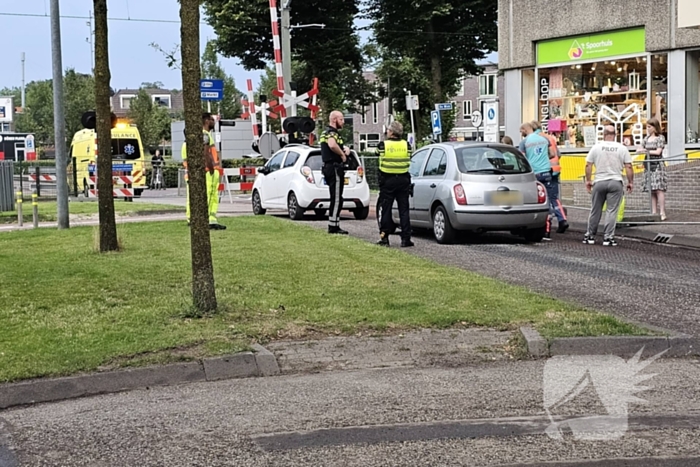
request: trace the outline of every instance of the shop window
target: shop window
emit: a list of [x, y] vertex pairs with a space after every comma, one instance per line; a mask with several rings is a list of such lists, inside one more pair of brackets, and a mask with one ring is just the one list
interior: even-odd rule
[[[542, 126], [558, 137], [561, 145], [567, 147], [591, 147], [598, 139], [597, 125], [613, 124], [618, 127], [619, 141], [631, 147], [641, 143], [647, 118], [658, 114], [662, 121], [666, 120], [667, 59], [665, 55], [652, 56], [651, 77], [647, 76], [647, 56], [640, 56], [635, 58], [618, 60], [613, 59], [591, 63], [581, 63], [560, 67], [539, 69], [536, 85], [538, 118]], [[648, 105], [647, 100], [648, 86], [652, 91], [652, 103]]]
[[485, 74], [479, 76], [479, 83], [480, 97], [493, 96], [497, 95], [497, 78], [496, 74]]

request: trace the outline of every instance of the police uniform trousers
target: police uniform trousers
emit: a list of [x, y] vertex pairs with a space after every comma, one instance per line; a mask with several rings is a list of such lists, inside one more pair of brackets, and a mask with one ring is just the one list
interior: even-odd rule
[[345, 173], [342, 163], [325, 162], [322, 171], [327, 184], [329, 188], [330, 199], [329, 216], [329, 227], [335, 228], [339, 227], [340, 219], [340, 214], [343, 204], [344, 177]]
[[406, 241], [411, 239], [411, 230], [409, 214], [409, 200], [411, 184], [411, 178], [409, 173], [397, 174], [389, 174], [381, 172], [380, 177], [380, 196], [382, 203], [381, 231], [387, 235], [392, 231], [393, 224], [392, 215], [392, 208], [395, 200], [398, 206], [402, 240]]

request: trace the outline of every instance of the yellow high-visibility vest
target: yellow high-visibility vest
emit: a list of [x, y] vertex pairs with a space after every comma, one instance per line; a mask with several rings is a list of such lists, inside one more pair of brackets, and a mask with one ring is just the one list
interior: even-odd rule
[[380, 151], [379, 160], [379, 168], [381, 172], [389, 174], [402, 174], [408, 172], [410, 165], [410, 156], [407, 142], [403, 140], [386, 140], [384, 143], [384, 151]]

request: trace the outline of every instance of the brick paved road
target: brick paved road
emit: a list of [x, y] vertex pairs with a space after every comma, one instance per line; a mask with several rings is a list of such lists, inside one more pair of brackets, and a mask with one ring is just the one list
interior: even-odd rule
[[[582, 244], [580, 234], [571, 232], [563, 235], [554, 234], [553, 242], [538, 244], [525, 244], [519, 238], [504, 234], [488, 234], [474, 241], [463, 241], [456, 245], [438, 245], [429, 232], [417, 232], [414, 239], [416, 247], [407, 251], [415, 255], [503, 280], [626, 318], [689, 334], [700, 335], [700, 251], [641, 243], [633, 240], [622, 240], [617, 248], [605, 248], [600, 245], [591, 246]], [[346, 218], [341, 225], [354, 236], [370, 241], [377, 241], [376, 220], [356, 221]], [[303, 223], [324, 229], [326, 223], [310, 217]], [[399, 238], [392, 236], [393, 246], [398, 248]]]

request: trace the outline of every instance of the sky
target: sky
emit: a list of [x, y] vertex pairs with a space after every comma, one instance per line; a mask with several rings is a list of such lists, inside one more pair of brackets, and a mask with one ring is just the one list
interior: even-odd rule
[[[131, 21], [109, 21], [111, 84], [113, 89], [138, 88], [142, 82], [162, 82], [167, 89], [181, 89], [180, 69], [169, 69], [163, 55], [148, 45], [154, 42], [169, 52], [179, 43], [179, 4], [177, 0], [108, 0], [109, 18], [131, 18]], [[0, 88], [21, 86], [21, 53], [25, 53], [25, 82], [52, 78], [51, 41], [49, 0], [24, 0], [20, 1], [0, 0], [0, 29], [3, 38], [1, 51], [2, 63], [0, 67]], [[92, 65], [90, 45], [87, 41], [91, 31], [86, 23], [93, 4], [93, 0], [60, 0], [60, 16], [80, 16], [84, 19], [62, 18], [61, 23], [62, 55], [63, 69], [74, 68], [79, 72], [89, 73]], [[235, 59], [220, 58], [221, 63], [227, 73], [233, 76], [239, 89], [245, 89], [247, 79], [253, 79], [254, 85], [258, 82], [261, 71], [245, 71]], [[215, 38], [215, 34], [210, 26], [201, 24], [201, 44], [203, 49], [207, 39]], [[5, 13], [39, 15], [41, 17], [15, 16], [5, 16]], [[163, 20], [173, 22], [142, 22], [134, 19]]]
[[[168, 68], [163, 54], [148, 45], [155, 42], [165, 51], [172, 51], [179, 42], [179, 0], [108, 0], [110, 51], [111, 85], [113, 89], [137, 88], [144, 82], [162, 82], [167, 89], [181, 89], [181, 70]], [[48, 79], [52, 77], [51, 41], [49, 0], [0, 0], [0, 30], [2, 34], [0, 77], [0, 88], [21, 86], [21, 53], [25, 53], [25, 82]], [[60, 0], [63, 69], [74, 68], [77, 72], [89, 73], [92, 65], [90, 45], [87, 40], [90, 35], [90, 28], [86, 23], [92, 8], [93, 0]], [[246, 79], [251, 79], [256, 87], [262, 71], [247, 71], [234, 59], [221, 58], [220, 62], [228, 74], [233, 76], [239, 89], [246, 90]], [[213, 29], [205, 24], [201, 24], [201, 45], [203, 50], [207, 40], [215, 37]], [[365, 31], [361, 36], [364, 42], [368, 37]], [[487, 58], [494, 60], [496, 54], [492, 54]], [[367, 24], [358, 22], [358, 27]]]

